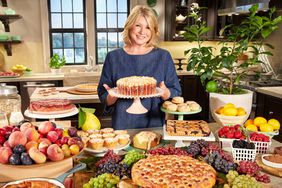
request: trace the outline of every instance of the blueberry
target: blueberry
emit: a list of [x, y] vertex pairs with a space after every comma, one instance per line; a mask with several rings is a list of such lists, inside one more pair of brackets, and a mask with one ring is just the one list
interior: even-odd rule
[[23, 165], [29, 165], [33, 164], [33, 162], [29, 155], [30, 154], [23, 152], [25, 153], [22, 153], [20, 158]]
[[20, 165], [21, 164], [20, 155], [18, 154], [12, 154], [9, 159], [9, 163], [12, 165]]
[[25, 145], [24, 147], [22, 144], [20, 144], [16, 145], [13, 149], [13, 153], [20, 154], [26, 151]]

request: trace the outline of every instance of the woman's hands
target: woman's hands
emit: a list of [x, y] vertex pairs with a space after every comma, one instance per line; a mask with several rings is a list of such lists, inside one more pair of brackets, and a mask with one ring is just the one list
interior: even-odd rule
[[165, 81], [162, 81], [159, 86], [164, 92], [163, 93], [161, 96], [162, 99], [165, 100], [169, 99], [171, 94], [170, 91], [166, 86], [164, 82]]
[[[113, 96], [108, 92], [107, 98], [106, 101], [107, 106], [111, 106], [112, 105], [116, 102], [118, 98], [114, 96]], [[103, 86], [107, 91], [111, 89], [107, 84], [103, 84]]]

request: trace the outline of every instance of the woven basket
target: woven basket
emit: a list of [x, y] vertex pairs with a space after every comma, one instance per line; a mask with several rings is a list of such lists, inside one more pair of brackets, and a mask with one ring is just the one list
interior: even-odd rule
[[246, 120], [248, 115], [247, 114], [242, 116], [228, 116], [217, 114], [215, 111], [214, 113], [217, 118], [217, 123], [218, 123], [224, 126], [232, 126], [238, 124], [243, 125], [245, 121]]

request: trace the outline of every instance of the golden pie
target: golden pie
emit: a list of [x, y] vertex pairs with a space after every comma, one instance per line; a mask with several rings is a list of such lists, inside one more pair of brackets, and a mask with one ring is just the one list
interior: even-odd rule
[[177, 120], [167, 120], [166, 126], [166, 130], [169, 135], [174, 136], [195, 136], [202, 137], [209, 136], [211, 132], [207, 122], [206, 122], [202, 120], [193, 120], [189, 121]]
[[47, 181], [33, 180], [26, 180], [28, 181], [23, 181], [23, 182], [10, 185], [4, 186], [4, 188], [60, 188], [60, 186], [58, 186], [52, 183]]
[[194, 188], [210, 188], [214, 186], [216, 182], [216, 171], [211, 166], [206, 163], [192, 158], [188, 156], [166, 155], [152, 155], [145, 159], [142, 159], [133, 165], [131, 174], [133, 182], [137, 185], [146, 188], [187, 188], [185, 187]]

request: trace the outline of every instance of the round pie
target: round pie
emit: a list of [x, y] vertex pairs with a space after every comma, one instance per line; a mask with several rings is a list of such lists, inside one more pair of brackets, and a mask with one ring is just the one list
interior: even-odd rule
[[144, 159], [142, 159], [133, 165], [132, 170], [132, 179], [135, 184], [142, 187], [147, 188], [184, 188], [188, 187], [195, 188], [210, 188], [214, 186], [216, 182], [216, 171], [211, 166], [206, 163], [192, 158], [188, 156], [166, 155], [154, 155]]

